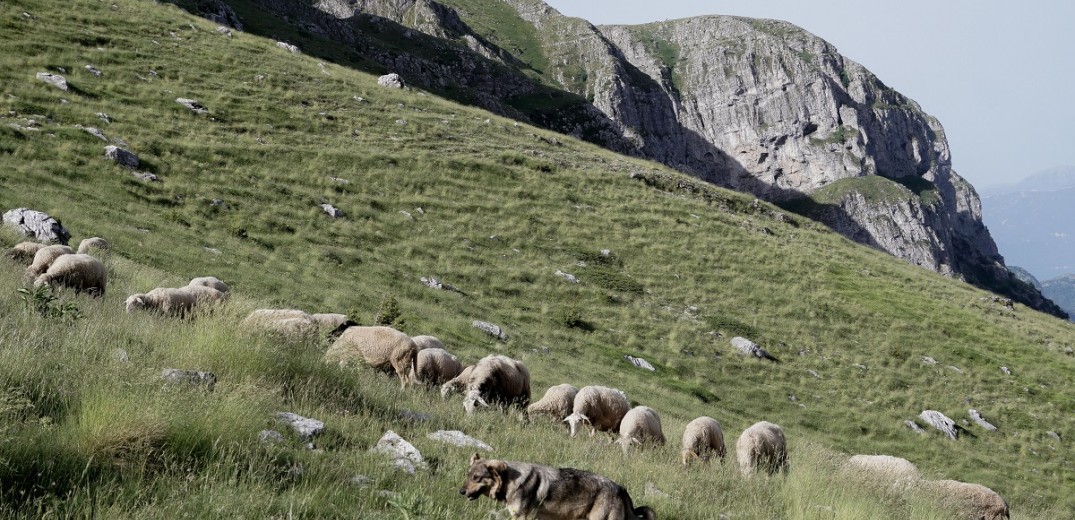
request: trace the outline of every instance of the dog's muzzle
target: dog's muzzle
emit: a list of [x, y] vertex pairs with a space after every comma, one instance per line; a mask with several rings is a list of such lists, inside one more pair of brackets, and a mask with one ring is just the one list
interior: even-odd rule
[[467, 488], [463, 487], [459, 489], [459, 493], [464, 496], [469, 500], [471, 501], [475, 500], [479, 497], [480, 493], [476, 493], [472, 495], [467, 493]]

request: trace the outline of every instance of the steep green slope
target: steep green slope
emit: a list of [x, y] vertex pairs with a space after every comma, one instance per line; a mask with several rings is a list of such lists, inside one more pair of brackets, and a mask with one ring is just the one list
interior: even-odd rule
[[[557, 383], [614, 385], [661, 412], [672, 444], [690, 418], [707, 413], [721, 420], [730, 437], [762, 418], [782, 424], [808, 461], [811, 445], [852, 453], [886, 453], [911, 459], [929, 476], [981, 482], [1007, 496], [1019, 517], [1075, 511], [1069, 432], [1075, 431], [1075, 401], [1066, 390], [1075, 374], [1072, 325], [1022, 308], [1010, 313], [969, 286], [925, 272], [742, 195], [699, 185], [663, 168], [410, 90], [377, 87], [375, 78], [280, 49], [273, 42], [239, 33], [230, 38], [174, 7], [122, 0], [107, 4], [82, 0], [71, 3], [15, 1], [0, 8], [0, 206], [41, 209], [61, 219], [77, 239], [98, 234], [114, 243], [116, 284], [103, 303], [81, 303], [85, 314], [99, 313], [119, 331], [69, 338], [59, 353], [35, 364], [30, 351], [9, 351], [13, 363], [0, 372], [0, 388], [46, 387], [63, 379], [62, 363], [80, 359], [77, 340], [95, 338], [92, 360], [106, 364], [112, 347], [133, 344], [174, 353], [135, 361], [146, 374], [180, 360], [236, 376], [221, 400], [240, 399], [246, 386], [271, 388], [238, 424], [251, 428], [285, 396], [343, 430], [361, 425], [361, 432], [327, 441], [331, 456], [308, 464], [342, 479], [384, 428], [425, 431], [386, 412], [347, 419], [347, 403], [370, 391], [376, 406], [422, 408], [430, 396], [405, 393], [401, 399], [369, 373], [354, 381], [316, 364], [316, 351], [298, 356], [295, 381], [286, 369], [267, 367], [280, 346], [243, 337], [227, 329], [238, 310], [206, 325], [212, 348], [185, 350], [184, 328], [153, 320], [149, 329], [181, 338], [154, 348], [154, 336], [125, 339], [134, 327], [119, 311], [125, 294], [208, 273], [229, 281], [248, 307], [270, 303], [319, 311], [348, 311], [368, 323], [386, 294], [400, 302], [409, 334], [436, 334], [468, 362], [494, 351], [521, 357], [531, 367], [536, 394]], [[503, 418], [465, 422], [455, 404], [438, 409], [438, 427], [466, 427], [499, 440], [497, 455], [604, 469], [639, 494], [648, 478], [667, 491], [679, 487], [673, 445], [623, 469], [618, 454], [547, 429], [526, 430]], [[297, 509], [328, 516], [358, 504], [388, 516], [395, 506], [363, 495], [334, 498], [320, 474], [275, 488], [258, 480], [256, 487], [271, 504], [266, 515]], [[400, 487], [432, 517], [484, 514], [451, 495], [467, 453], [450, 453], [428, 482], [385, 477], [379, 484]], [[180, 466], [118, 472], [124, 484], [100, 499], [136, 508], [163, 502]], [[971, 435], [952, 443], [933, 433], [920, 437], [902, 424], [926, 408], [960, 419], [973, 407], [1001, 428], [996, 434], [968, 425]], [[77, 410], [95, 402], [80, 392], [27, 392], [50, 422], [81, 439]], [[49, 326], [19, 313], [14, 274], [6, 280], [0, 341], [12, 346], [49, 334]], [[215, 463], [189, 471], [205, 487], [186, 511], [211, 511], [212, 482], [228, 482], [228, 465], [243, 465], [249, 446], [234, 454], [206, 456]], [[123, 140], [160, 182], [145, 182], [103, 158], [104, 142], [74, 125], [97, 126], [108, 138]], [[731, 510], [762, 518], [794, 510], [797, 497], [774, 510], [749, 509], [745, 489], [730, 473], [721, 478]], [[770, 365], [738, 356], [728, 342], [733, 335], [749, 336], [783, 361]], [[690, 509], [697, 487], [656, 504], [683, 517], [708, 518], [712, 510]], [[264, 355], [262, 366], [228, 368], [243, 357], [227, 350], [248, 343]], [[35, 73], [63, 69], [73, 89], [66, 93], [34, 79]], [[499, 343], [470, 326], [476, 318], [504, 326], [509, 340]], [[82, 482], [31, 492], [47, 507]], [[48, 436], [32, 412], [20, 416], [27, 435]], [[436, 292], [418, 281], [433, 275], [463, 292]], [[199, 117], [175, 102], [176, 97], [195, 98], [210, 110]], [[658, 368], [654, 373], [637, 370], [622, 357], [643, 356]], [[1, 444], [5, 460], [18, 460], [26, 443]], [[221, 443], [253, 443], [254, 437], [228, 430]], [[159, 469], [165, 475], [141, 492], [136, 482]], [[346, 216], [333, 220], [320, 209], [322, 202], [340, 207]], [[194, 437], [212, 441], [216, 416]], [[65, 461], [77, 467], [92, 450], [77, 451]], [[107, 396], [118, 389], [84, 375]], [[579, 276], [577, 286], [554, 274], [558, 269]], [[772, 482], [765, 497], [792, 492]], [[25, 499], [10, 493], [5, 506], [20, 507]], [[344, 386], [324, 404], [325, 387]], [[243, 409], [242, 400], [219, 405], [225, 409]], [[89, 63], [104, 72], [97, 78], [83, 68]], [[41, 374], [43, 383], [29, 383], [25, 374]], [[26, 477], [9, 470], [5, 484]]]

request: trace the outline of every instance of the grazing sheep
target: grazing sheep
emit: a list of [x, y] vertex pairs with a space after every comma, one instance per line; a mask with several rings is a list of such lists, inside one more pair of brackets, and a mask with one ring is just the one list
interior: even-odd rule
[[534, 415], [543, 415], [557, 422], [562, 422], [567, 416], [571, 414], [575, 397], [579, 391], [575, 386], [568, 384], [561, 384], [550, 387], [543, 396], [541, 400], [528, 406], [526, 410], [526, 415], [528, 418]]
[[456, 377], [462, 372], [463, 368], [457, 357], [442, 349], [433, 348], [418, 351], [416, 362], [416, 372], [413, 376], [415, 382], [439, 386]]
[[78, 246], [77, 253], [84, 254], [89, 254], [91, 250], [97, 249], [98, 250], [106, 253], [111, 251], [111, 246], [105, 239], [98, 237], [91, 237], [82, 240]]
[[492, 404], [527, 406], [531, 397], [530, 376], [528, 369], [520, 361], [501, 355], [490, 355], [480, 360], [475, 366], [465, 386], [464, 407], [469, 415], [479, 406], [487, 407]]
[[630, 405], [625, 394], [617, 389], [600, 386], [586, 386], [579, 390], [573, 402], [572, 413], [563, 420], [570, 426], [570, 436], [573, 437], [577, 434], [579, 422], [590, 426], [590, 437], [594, 436], [598, 430], [611, 433], [618, 431], [623, 418], [630, 409]]
[[447, 396], [463, 390], [466, 386], [471, 374], [476, 366], [474, 364], [463, 368], [461, 372], [455, 377], [441, 385], [441, 393], [442, 399], [447, 398]]
[[420, 350], [429, 349], [445, 349], [443, 342], [434, 336], [424, 335], [411, 337]]
[[210, 287], [202, 286], [187, 286], [176, 288], [156, 288], [147, 293], [132, 294], [125, 300], [126, 312], [131, 313], [137, 310], [147, 310], [166, 316], [184, 317], [190, 314], [198, 307], [215, 303], [224, 299], [224, 294]]
[[666, 441], [659, 416], [652, 408], [645, 406], [637, 406], [626, 413], [621, 422], [619, 430], [620, 435], [619, 442], [626, 456], [631, 445], [636, 444], [641, 446], [654, 444], [663, 446]]
[[924, 481], [924, 487], [943, 496], [943, 502], [958, 508], [962, 517], [968, 520], [1001, 520], [1010, 518], [1009, 505], [998, 493], [987, 487], [979, 484], [967, 483], [954, 480], [942, 480], [938, 481]]
[[33, 261], [26, 271], [28, 280], [33, 280], [42, 274], [46, 272], [56, 259], [63, 255], [71, 254], [75, 254], [75, 250], [66, 245], [51, 245], [40, 248], [35, 254]]
[[400, 379], [402, 388], [413, 382], [410, 375], [415, 372], [418, 349], [411, 338], [405, 334], [393, 328], [382, 326], [372, 327], [349, 327], [329, 348], [324, 356], [325, 362], [343, 365], [360, 360], [374, 368], [396, 374]]
[[347, 315], [338, 313], [315, 313], [310, 315], [314, 322], [316, 322], [319, 328], [323, 330], [332, 330], [336, 329], [350, 321]]
[[247, 315], [240, 324], [245, 327], [292, 337], [311, 335], [317, 330], [317, 325], [311, 315], [302, 310], [286, 309], [256, 309]]
[[188, 286], [192, 287], [199, 286], [203, 286], [210, 287], [217, 290], [226, 297], [230, 292], [230, 287], [222, 281], [215, 277], [210, 276], [206, 277], [197, 277], [190, 280]]
[[758, 469], [771, 475], [779, 471], [786, 473], [789, 465], [786, 438], [781, 427], [770, 422], [762, 421], [753, 425], [744, 431], [737, 441], [737, 456], [741, 471], [744, 476], [750, 476]]
[[726, 448], [720, 423], [711, 417], [703, 416], [695, 419], [688, 423], [682, 438], [681, 462], [687, 468], [693, 460], [698, 459], [707, 464], [714, 452], [720, 459], [724, 459], [726, 452]]
[[893, 482], [896, 487], [902, 488], [921, 480], [921, 475], [917, 467], [907, 459], [885, 455], [854, 455], [848, 460], [847, 467], [865, 474]]
[[58, 285], [74, 289], [77, 292], [86, 292], [94, 296], [104, 296], [108, 277], [106, 267], [98, 260], [90, 255], [82, 254], [67, 254], [59, 257], [51, 264], [45, 273], [38, 276], [34, 283], [35, 288], [45, 285]]
[[28, 264], [32, 262], [37, 252], [47, 245], [36, 242], [26, 241], [18, 244], [6, 251], [5, 255], [15, 261], [21, 263]]

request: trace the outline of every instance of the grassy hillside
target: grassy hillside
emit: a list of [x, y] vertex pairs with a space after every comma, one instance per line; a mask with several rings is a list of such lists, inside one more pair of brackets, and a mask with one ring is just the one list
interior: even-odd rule
[[[113, 284], [101, 302], [65, 295], [85, 316], [68, 325], [27, 312], [19, 296], [20, 268], [7, 262], [0, 280], [0, 388], [8, 388], [0, 470], [5, 511], [64, 516], [288, 516], [478, 517], [495, 508], [491, 502], [466, 503], [456, 493], [470, 451], [439, 446], [424, 435], [437, 428], [461, 429], [495, 446], [498, 457], [588, 468], [608, 474], [665, 518], [713, 518], [715, 508], [736, 518], [803, 517], [936, 517], [923, 499], [902, 498], [831, 471], [843, 453], [887, 453], [914, 461], [928, 477], [981, 482], [1006, 496], [1019, 519], [1075, 515], [1070, 436], [1075, 429], [1071, 324], [1022, 308], [1010, 312], [969, 286], [913, 267], [739, 194], [714, 189], [706, 195], [633, 179], [630, 174], [683, 178], [662, 168], [411, 90], [381, 89], [376, 78], [285, 51], [270, 41], [239, 33], [230, 38], [172, 6], [125, 0], [76, 2], [12, 1], [0, 7], [0, 208], [31, 207], [59, 217], [77, 239], [97, 235], [113, 242]], [[671, 445], [626, 463], [616, 450], [582, 439], [570, 441], [552, 425], [525, 427], [496, 413], [465, 419], [458, 401], [443, 403], [422, 391], [399, 392], [388, 377], [321, 366], [322, 343], [293, 345], [235, 330], [234, 322], [256, 305], [349, 313], [368, 324], [387, 295], [400, 303], [406, 333], [436, 335], [468, 363], [494, 351], [522, 358], [531, 369], [536, 394], [557, 383], [614, 385], [659, 411], [674, 445], [687, 421], [704, 413], [720, 420], [732, 442], [745, 427], [762, 418], [783, 425], [794, 445], [789, 479], [744, 484], [729, 463], [708, 471], [704, 480], [685, 477]], [[220, 314], [180, 323], [123, 314], [125, 295], [210, 274], [229, 281], [238, 297]], [[257, 443], [257, 431], [274, 426], [270, 413], [284, 409], [319, 418], [329, 425], [316, 454], [294, 442], [275, 449]], [[387, 428], [401, 432], [434, 461], [420, 477], [399, 476], [366, 451]], [[975, 407], [1001, 431], [967, 427], [971, 434], [953, 443], [934, 433], [918, 436], [902, 424], [928, 408], [962, 419]], [[155, 381], [161, 367], [212, 369], [222, 381], [212, 394], [177, 391]], [[104, 141], [75, 126], [93, 126], [138, 154], [159, 182], [146, 182], [103, 158]], [[774, 365], [738, 356], [728, 342], [735, 334], [750, 337], [783, 361]], [[476, 318], [504, 326], [509, 340], [501, 343], [470, 326]], [[66, 93], [33, 78], [40, 71], [65, 74], [73, 88]], [[198, 99], [210, 112], [197, 116], [174, 101], [179, 97]], [[433, 275], [461, 292], [432, 291], [418, 280]], [[414, 424], [400, 418], [401, 409], [432, 413], [433, 421]], [[652, 373], [633, 368], [622, 356], [642, 356], [658, 368]], [[346, 213], [334, 221], [320, 209], [329, 202]], [[643, 497], [649, 481], [672, 497]], [[374, 478], [367, 488], [349, 484], [355, 473]], [[554, 274], [558, 269], [580, 277], [577, 286]], [[114, 349], [125, 348], [131, 361], [117, 364]], [[376, 494], [382, 488], [402, 494], [389, 500]]]

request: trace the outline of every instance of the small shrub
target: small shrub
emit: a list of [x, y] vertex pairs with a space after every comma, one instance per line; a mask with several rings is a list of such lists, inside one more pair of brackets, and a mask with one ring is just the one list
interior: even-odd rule
[[71, 323], [83, 317], [82, 313], [74, 302], [61, 302], [49, 286], [42, 286], [31, 289], [21, 288], [16, 290], [27, 309], [35, 312], [45, 318], [57, 318], [66, 323]]
[[391, 294], [386, 294], [382, 299], [381, 303], [374, 320], [375, 325], [389, 326], [401, 330], [406, 325], [398, 301]]
[[575, 328], [589, 331], [593, 330], [593, 326], [583, 319], [581, 310], [578, 306], [570, 305], [571, 306], [561, 307], [556, 310], [553, 315], [553, 321], [556, 325], [567, 328]]
[[740, 336], [757, 341], [759, 335], [757, 329], [750, 325], [738, 321], [728, 316], [706, 316], [702, 318], [710, 327], [727, 336]]

